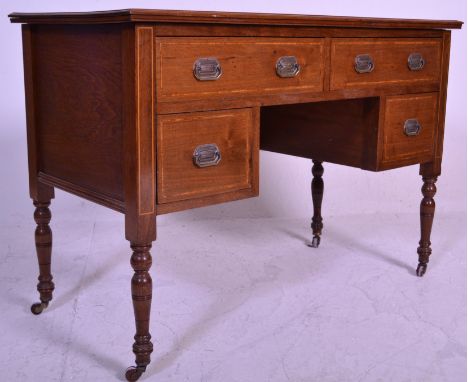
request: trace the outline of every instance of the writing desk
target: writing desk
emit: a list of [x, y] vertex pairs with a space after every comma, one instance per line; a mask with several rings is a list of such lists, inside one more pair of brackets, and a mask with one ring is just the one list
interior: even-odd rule
[[260, 149], [313, 159], [312, 197], [314, 208], [311, 227], [313, 235], [312, 246], [319, 247], [322, 228], [321, 204], [323, 193], [323, 161], [377, 171], [419, 164], [423, 181], [422, 192], [418, 276], [425, 274], [431, 250], [430, 235], [435, 206], [436, 180], [441, 170], [450, 45], [450, 29], [462, 27], [459, 21], [412, 20], [314, 16], [143, 10], [131, 10], [83, 13], [10, 14], [11, 22], [22, 23], [26, 97], [30, 194], [36, 207], [34, 217], [37, 224], [35, 238], [40, 270], [38, 289], [41, 301], [30, 308], [39, 315], [52, 299], [51, 249], [52, 245], [50, 202], [57, 187], [125, 214], [125, 231], [132, 248], [131, 265], [134, 270], [131, 286], [136, 326], [133, 349], [137, 365], [127, 370], [126, 379], [136, 381], [146, 369], [153, 349], [149, 327], [152, 291], [150, 247], [156, 236], [156, 216], [175, 211], [257, 196], [259, 180], [258, 161]]

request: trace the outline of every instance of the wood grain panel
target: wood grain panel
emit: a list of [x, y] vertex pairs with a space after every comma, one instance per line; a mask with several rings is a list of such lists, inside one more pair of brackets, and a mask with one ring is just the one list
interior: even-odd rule
[[[431, 158], [434, 153], [438, 93], [433, 93], [414, 96], [401, 96], [387, 97], [385, 104], [385, 110], [383, 152], [383, 162], [387, 162], [405, 159], [412, 159], [415, 163], [419, 163]], [[421, 126], [420, 134], [416, 136], [407, 136], [404, 132], [404, 124], [407, 119], [417, 119]]]
[[36, 110], [34, 74], [33, 39], [34, 27], [29, 25], [22, 25], [22, 31], [23, 53], [24, 75], [26, 114], [27, 140], [28, 152], [29, 188], [30, 197], [36, 201], [42, 201], [54, 198], [54, 189], [38, 182], [39, 164], [39, 160], [40, 154], [38, 146], [37, 127], [36, 119], [37, 115]]
[[296, 38], [342, 37], [351, 38], [376, 37], [386, 38], [393, 37], [415, 38], [440, 37], [444, 34], [442, 30], [434, 29], [391, 29], [369, 28], [336, 28], [331, 27], [325, 28], [310, 26], [304, 26], [297, 28], [288, 26], [268, 25], [245, 25], [241, 28], [237, 25], [225, 25], [190, 23], [162, 23], [154, 25], [155, 35], [159, 37], [211, 37], [270, 37], [279, 38], [283, 37]]
[[152, 27], [138, 27], [136, 30], [136, 77], [137, 117], [138, 173], [138, 202], [139, 214], [141, 215], [154, 213], [156, 194], [155, 164], [154, 141], [154, 87], [153, 74], [154, 56], [153, 31]]
[[[381, 85], [410, 84], [414, 86], [431, 83], [439, 83], [441, 68], [441, 39], [333, 39], [331, 46], [331, 89], [370, 87]], [[354, 67], [355, 57], [361, 54], [369, 54], [373, 59], [375, 67], [371, 73], [357, 73]], [[418, 71], [411, 71], [408, 67], [408, 56], [412, 53], [421, 53], [426, 61], [424, 68]]]
[[[148, 68], [152, 65], [149, 59], [153, 45], [151, 39], [148, 45], [148, 30], [140, 31], [134, 25], [128, 24], [122, 28], [122, 68], [123, 94], [124, 102], [122, 106], [123, 112], [123, 124], [122, 122], [124, 160], [123, 167], [125, 195], [125, 237], [132, 243], [138, 243], [145, 245], [156, 239], [156, 215], [150, 211], [155, 203], [155, 197], [151, 187], [147, 187], [148, 192], [144, 193], [142, 185], [150, 178], [154, 179], [154, 156], [150, 154], [155, 143], [151, 140], [152, 135], [153, 103], [148, 101], [152, 96], [152, 81], [142, 81], [141, 78], [151, 76]], [[142, 206], [150, 206], [146, 211]], [[142, 180], [142, 173], [147, 178]], [[141, 57], [143, 62], [138, 62]]]
[[[324, 73], [323, 52], [324, 46], [323, 39], [290, 39], [208, 38], [156, 38], [157, 82], [158, 102], [167, 102], [172, 100], [189, 99], [210, 99], [234, 94], [240, 97], [244, 95], [281, 93], [286, 91], [303, 92], [311, 91], [318, 92], [323, 89], [323, 77]], [[214, 81], [198, 81], [193, 74], [193, 67], [196, 60], [204, 57], [216, 57], [221, 65], [223, 73], [219, 79]], [[276, 62], [282, 56], [296, 56], [301, 67], [301, 71], [295, 78], [281, 78], [275, 73]]]
[[336, 100], [342, 100], [377, 97], [383, 97], [387, 95], [416, 94], [431, 92], [436, 92], [440, 89], [438, 83], [421, 84], [416, 87], [409, 83], [396, 83], [391, 85], [387, 84], [377, 85], [373, 87], [361, 87], [320, 92], [282, 92], [277, 94], [251, 95], [244, 95], [241, 97], [235, 95], [219, 97], [212, 97], [208, 100], [203, 98], [199, 100], [180, 100], [174, 99], [170, 102], [156, 103], [156, 110], [157, 114], [166, 114], [212, 110], [219, 110], [233, 108], [247, 108], [254, 107], [306, 103]]
[[[256, 187], [258, 175], [258, 148], [256, 144], [256, 137], [258, 133], [258, 126], [254, 111], [250, 109], [237, 109], [233, 110], [199, 113], [191, 113], [176, 115], [159, 116], [158, 121], [158, 203], [164, 203], [203, 197]], [[203, 144], [215, 144], [219, 147], [222, 159], [216, 166], [200, 168], [193, 163], [193, 154], [196, 147]]]
[[443, 31], [444, 36], [443, 37], [442, 72], [439, 93], [439, 103], [437, 119], [436, 137], [435, 140], [435, 158], [431, 163], [427, 163], [421, 166], [420, 174], [424, 176], [439, 176], [441, 173], [441, 168], [443, 148], [445, 125], [447, 91], [449, 70], [450, 52], [451, 31]]
[[80, 26], [66, 25], [39, 25], [34, 27], [33, 46], [34, 71], [36, 132], [39, 155], [38, 171], [64, 181], [107, 196], [116, 200], [123, 200], [122, 153], [122, 82], [120, 26], [112, 25]]
[[372, 170], [376, 170], [376, 158], [377, 132], [379, 116], [379, 98], [367, 98], [363, 99], [334, 101], [265, 107], [261, 108], [261, 149], [276, 152]]
[[116, 211], [124, 213], [125, 211], [125, 206], [123, 201], [117, 200], [102, 194], [80, 186], [75, 184], [70, 183], [61, 179], [56, 178], [50, 175], [39, 173], [36, 179], [42, 184], [54, 187], [78, 196], [93, 202], [112, 209]]

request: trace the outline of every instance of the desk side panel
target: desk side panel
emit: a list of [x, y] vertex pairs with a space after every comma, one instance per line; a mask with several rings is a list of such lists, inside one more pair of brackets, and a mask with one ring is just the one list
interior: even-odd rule
[[123, 198], [122, 149], [122, 99], [121, 26], [117, 25], [38, 25], [33, 27], [32, 45], [37, 137], [38, 155], [38, 175], [42, 181], [116, 209], [121, 209]]

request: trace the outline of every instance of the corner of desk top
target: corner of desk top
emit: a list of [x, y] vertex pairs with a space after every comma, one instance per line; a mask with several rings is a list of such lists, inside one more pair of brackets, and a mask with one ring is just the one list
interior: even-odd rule
[[85, 12], [32, 13], [19, 13], [15, 12], [8, 15], [12, 23], [43, 24], [82, 24], [105, 23], [146, 22], [171, 23], [197, 23], [220, 24], [255, 25], [273, 25], [315, 27], [373, 28], [396, 29], [462, 29], [463, 22], [455, 20], [438, 20], [404, 19], [334, 16], [307, 15], [295, 14], [252, 13], [230, 12], [174, 10], [133, 9]]

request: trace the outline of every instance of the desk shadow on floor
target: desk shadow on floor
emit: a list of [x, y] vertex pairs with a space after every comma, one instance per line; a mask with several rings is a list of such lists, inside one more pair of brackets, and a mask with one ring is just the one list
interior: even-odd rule
[[[387, 263], [407, 270], [412, 275], [416, 277], [414, 268], [410, 265], [395, 258], [377, 248], [368, 247], [361, 241], [353, 236], [345, 234], [343, 231], [336, 230], [335, 227], [324, 230], [322, 237], [322, 241], [327, 240], [332, 240], [336, 243], [346, 243], [348, 246], [357, 251], [362, 255], [374, 258], [377, 258]], [[291, 237], [302, 241], [306, 244], [311, 243], [306, 238], [296, 233], [286, 229], [281, 230]], [[417, 254], [414, 250], [415, 259], [415, 264], [417, 264]], [[319, 248], [311, 250], [319, 250], [322, 248]]]
[[[214, 232], [220, 242], [224, 242], [223, 235], [227, 242], [244, 238], [244, 246], [248, 245], [248, 241], [252, 239], [252, 248], [246, 253], [216, 253], [224, 258], [211, 262], [209, 257], [199, 256], [195, 257], [187, 257], [187, 261], [181, 264], [174, 261], [172, 257], [166, 257], [164, 267], [169, 269], [181, 278], [217, 292], [216, 298], [180, 337], [176, 337], [171, 348], [163, 354], [158, 354], [156, 345], [153, 360], [145, 374], [150, 378], [171, 367], [177, 360], [184, 350], [188, 349], [213, 328], [222, 322], [228, 314], [232, 313], [253, 298], [258, 298], [269, 290], [277, 288], [280, 294], [278, 285], [284, 285], [294, 283], [299, 283], [303, 280], [314, 276], [314, 272], [324, 272], [323, 267], [315, 261], [313, 257], [309, 256], [307, 250], [297, 255], [299, 261], [291, 261], [294, 254], [289, 251], [277, 251], [274, 256], [267, 250], [275, 245], [269, 242], [274, 231], [276, 240], [284, 240], [284, 234], [276, 236], [278, 222], [268, 222], [259, 230], [257, 222], [253, 221], [237, 226], [232, 230], [227, 227], [220, 227], [216, 221], [200, 221], [196, 223], [206, 225], [206, 232]], [[233, 269], [242, 269], [249, 264], [249, 278], [239, 279]], [[216, 273], [219, 277], [207, 281], [207, 272]], [[264, 269], [281, 270], [272, 276]], [[256, 250], [258, 243], [266, 243], [265, 248]], [[253, 230], [257, 233], [255, 238], [250, 238], [249, 235]], [[205, 232], [205, 227], [197, 227], [200, 231]]]
[[[112, 256], [108, 262], [105, 262], [106, 265], [96, 269], [95, 272], [90, 273], [79, 280], [77, 284], [63, 293], [61, 293], [61, 290], [64, 285], [57, 282], [58, 278], [54, 275], [55, 288], [54, 293], [54, 297], [45, 311], [52, 311], [68, 303], [72, 303], [75, 298], [79, 296], [82, 291], [87, 289], [105, 276], [113, 271], [125, 259], [124, 254], [117, 256]], [[28, 314], [31, 314], [30, 308], [32, 304], [39, 301], [39, 294], [33, 286], [30, 291], [21, 290], [22, 294], [17, 293], [20, 291], [14, 289], [5, 296], [12, 303], [21, 307], [24, 312]], [[36, 279], [35, 275], [39, 273], [39, 269], [35, 269], [34, 274], [28, 275]], [[32, 257], [32, 262], [37, 263], [36, 259]], [[129, 279], [131, 276], [131, 270], [129, 266]], [[86, 267], [86, 264], [82, 266]], [[27, 298], [24, 294], [27, 294]]]
[[[105, 266], [95, 269], [94, 272], [90, 273], [82, 278], [75, 286], [68, 290], [63, 294], [57, 293], [57, 298], [53, 299], [50, 306], [49, 306], [48, 310], [52, 310], [60, 307], [70, 302], [75, 298], [78, 297], [81, 292], [89, 288], [94, 284], [101, 279], [106, 275], [110, 273], [119, 265], [126, 260], [123, 253], [120, 255], [110, 257], [110, 261], [105, 261]], [[130, 266], [128, 273], [130, 278], [132, 273]]]

